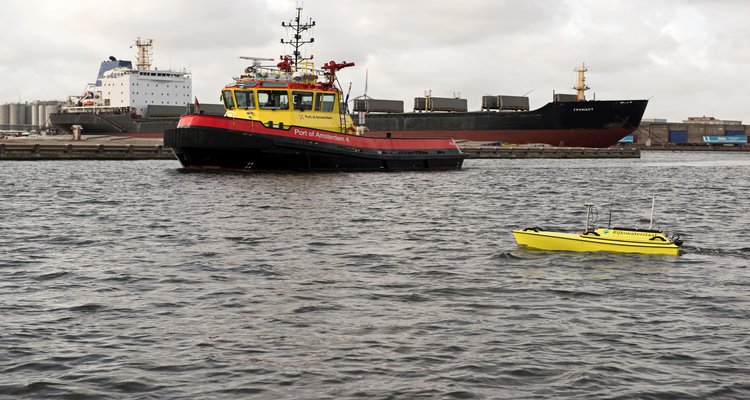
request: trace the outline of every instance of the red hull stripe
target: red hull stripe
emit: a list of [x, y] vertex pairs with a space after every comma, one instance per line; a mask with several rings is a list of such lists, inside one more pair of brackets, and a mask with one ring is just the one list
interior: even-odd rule
[[204, 127], [275, 136], [329, 143], [347, 146], [380, 150], [411, 150], [459, 149], [454, 140], [450, 138], [430, 138], [396, 139], [376, 137], [377, 138], [350, 135], [293, 126], [288, 129], [281, 129], [269, 128], [261, 123], [256, 121], [204, 115], [187, 115], [180, 118], [178, 127], [182, 128], [191, 127]]

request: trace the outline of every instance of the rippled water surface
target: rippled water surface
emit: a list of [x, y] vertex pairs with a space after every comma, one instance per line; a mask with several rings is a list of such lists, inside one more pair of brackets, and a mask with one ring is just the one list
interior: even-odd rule
[[[468, 160], [463, 171], [443, 173], [378, 173], [278, 174], [185, 173], [176, 161], [0, 162], [0, 396], [11, 398], [131, 399], [344, 398], [689, 399], [750, 398], [750, 216], [750, 154], [646, 152], [640, 160]], [[531, 226], [568, 230], [582, 229], [585, 201], [599, 204], [599, 222], [605, 224], [613, 208], [612, 225], [647, 227], [652, 193], [657, 195], [655, 226], [683, 235], [687, 251], [679, 257], [535, 252], [517, 249], [510, 229]]]

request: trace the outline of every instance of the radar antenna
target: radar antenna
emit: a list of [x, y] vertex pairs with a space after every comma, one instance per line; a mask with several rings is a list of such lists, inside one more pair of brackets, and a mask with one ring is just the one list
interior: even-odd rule
[[[281, 39], [281, 43], [291, 45], [294, 50], [291, 58], [289, 61], [292, 65], [294, 71], [297, 71], [299, 62], [310, 60], [314, 57], [303, 57], [300, 50], [303, 45], [315, 42], [314, 38], [310, 36], [309, 40], [302, 40], [302, 33], [315, 26], [316, 23], [310, 18], [306, 23], [301, 23], [302, 1], [297, 1], [297, 15], [294, 21], [282, 22], [283, 27], [291, 29], [292, 34], [291, 39]], [[283, 61], [286, 56], [282, 56], [279, 58]]]
[[272, 58], [253, 57], [247, 56], [240, 56], [239, 58], [241, 59], [250, 60], [252, 61], [252, 65], [247, 67], [244, 71], [249, 74], [252, 73], [257, 72], [262, 67], [261, 62], [262, 61], [274, 61], [274, 59]]

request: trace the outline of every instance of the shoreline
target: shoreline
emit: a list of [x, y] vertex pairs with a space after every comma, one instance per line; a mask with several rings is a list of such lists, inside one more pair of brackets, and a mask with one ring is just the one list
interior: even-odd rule
[[[84, 137], [80, 140], [74, 140], [70, 134], [49, 137], [9, 138], [0, 140], [0, 160], [16, 161], [27, 160], [121, 160], [176, 159], [170, 148], [164, 146], [162, 139], [153, 139], [101, 136]], [[735, 146], [675, 145], [646, 146], [640, 145], [615, 146], [607, 148], [556, 147], [546, 146], [489, 146], [478, 143], [458, 143], [461, 150], [469, 155], [469, 159], [509, 159], [532, 158], [640, 158], [642, 151], [692, 151], [750, 152], [750, 145]]]

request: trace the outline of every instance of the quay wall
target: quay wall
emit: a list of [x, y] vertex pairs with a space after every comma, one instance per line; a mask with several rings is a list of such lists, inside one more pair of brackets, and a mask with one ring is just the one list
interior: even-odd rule
[[28, 160], [135, 160], [158, 159], [176, 159], [171, 149], [160, 144], [113, 144], [77, 142], [65, 143], [44, 143], [49, 141], [34, 142], [24, 140], [20, 141], [0, 141], [0, 160], [15, 160], [19, 161]]

